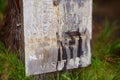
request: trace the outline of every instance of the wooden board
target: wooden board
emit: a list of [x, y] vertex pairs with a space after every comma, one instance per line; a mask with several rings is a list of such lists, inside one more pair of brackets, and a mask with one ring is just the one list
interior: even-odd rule
[[92, 33], [91, 23], [92, 19], [92, 0], [23, 0], [23, 6], [24, 26], [24, 31], [25, 51], [25, 56], [26, 70], [26, 74], [29, 75], [35, 74], [39, 74], [57, 71], [68, 69], [71, 69], [81, 67], [85, 67], [91, 64], [91, 51], [90, 44]]

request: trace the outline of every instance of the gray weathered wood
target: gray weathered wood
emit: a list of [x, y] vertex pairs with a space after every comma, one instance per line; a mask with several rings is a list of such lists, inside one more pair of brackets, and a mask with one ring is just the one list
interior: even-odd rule
[[[56, 71], [58, 70], [62, 70], [66, 64], [65, 68], [69, 69], [81, 67], [85, 67], [91, 64], [91, 53], [90, 42], [92, 34], [91, 22], [92, 20], [92, 0], [23, 0], [23, 10], [24, 32], [25, 52], [26, 74], [29, 75], [34, 74], [38, 74]], [[61, 54], [59, 55], [58, 53], [60, 48]], [[58, 56], [60, 56], [60, 61], [58, 60]], [[71, 54], [71, 52], [72, 48], [73, 50]], [[68, 58], [64, 60], [63, 58]], [[69, 42], [72, 41], [71, 43]]]
[[[9, 49], [12, 49], [19, 52], [19, 56], [22, 61], [24, 60], [24, 47], [25, 47], [26, 61], [26, 70], [27, 75], [37, 74], [42, 73], [50, 72], [58, 70], [62, 70], [59, 68], [63, 67], [61, 64], [65, 64], [66, 60], [63, 60], [63, 58], [62, 54], [65, 53], [62, 49], [64, 48], [67, 52], [67, 64], [66, 68], [68, 69], [81, 67], [85, 67], [91, 63], [91, 54], [90, 43], [92, 30], [91, 26], [92, 12], [92, 0], [20, 0], [21, 5], [20, 5], [21, 12], [19, 9], [16, 4], [15, 0], [9, 0], [8, 11], [9, 13], [6, 14], [6, 21], [3, 29], [1, 30], [0, 35], [1, 36], [0, 40], [2, 40]], [[44, 76], [46, 76], [45, 74], [43, 75], [38, 75], [36, 76], [36, 80], [43, 80]], [[60, 61], [56, 60], [58, 59], [58, 51], [59, 47], [61, 52], [60, 57]], [[73, 57], [71, 60], [71, 55], [70, 48], [74, 48], [73, 54], [74, 53]], [[75, 39], [75, 43], [71, 45], [70, 41], [74, 41]], [[50, 66], [54, 67], [54, 70], [50, 68], [52, 67]], [[49, 76], [47, 73], [47, 77], [51, 76], [49, 73]], [[42, 66], [42, 71], [39, 66]], [[77, 45], [79, 44], [83, 45], [81, 46]], [[57, 69], [55, 68], [57, 63]], [[57, 75], [52, 75], [52, 76], [56, 76]], [[66, 38], [67, 42], [65, 40]], [[76, 35], [78, 36], [73, 36]], [[25, 42], [25, 46], [24, 45]], [[79, 52], [79, 56], [78, 55]]]

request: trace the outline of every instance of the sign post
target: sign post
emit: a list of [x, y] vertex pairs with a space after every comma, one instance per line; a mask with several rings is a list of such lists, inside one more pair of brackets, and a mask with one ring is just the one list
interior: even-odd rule
[[85, 67], [91, 64], [91, 48], [90, 44], [92, 33], [92, 0], [23, 0], [23, 10], [24, 32], [25, 52], [25, 54], [26, 74], [29, 75], [47, 73], [57, 71], [82, 67]]

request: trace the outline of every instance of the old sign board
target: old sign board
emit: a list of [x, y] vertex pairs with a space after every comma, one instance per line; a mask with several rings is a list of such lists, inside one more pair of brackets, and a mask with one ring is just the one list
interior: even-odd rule
[[81, 67], [85, 67], [91, 64], [91, 50], [90, 45], [92, 28], [91, 30], [91, 24], [92, 14], [91, 16], [92, 10], [92, 0], [23, 0], [23, 4], [24, 26], [24, 30], [25, 50], [25, 57], [26, 69], [26, 73], [27, 75], [38, 74], [46, 73], [50, 72], [76, 68]]

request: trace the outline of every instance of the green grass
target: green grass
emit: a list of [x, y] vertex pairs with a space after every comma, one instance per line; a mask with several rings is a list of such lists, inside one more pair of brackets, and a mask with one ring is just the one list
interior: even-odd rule
[[[118, 28], [115, 23], [111, 24], [106, 20], [105, 23], [104, 29], [100, 31], [100, 32], [97, 37], [98, 38], [92, 41], [94, 41], [92, 45], [93, 49], [92, 50], [92, 63], [89, 67], [78, 69], [76, 69], [68, 71], [58, 72], [57, 77], [51, 76], [51, 78], [47, 78], [48, 77], [44, 76], [45, 78], [44, 80], [120, 80], [120, 57], [117, 56], [116, 51], [119, 50], [120, 50], [120, 40], [119, 38], [117, 39], [114, 38], [114, 34]], [[0, 43], [0, 79], [3, 80], [35, 80], [33, 76], [31, 77], [25, 77], [25, 68], [23, 63], [18, 59], [17, 54], [14, 53], [6, 49], [2, 43]]]
[[0, 43], [0, 80], [33, 80], [33, 77], [27, 78], [25, 76], [25, 68], [23, 64], [18, 58], [17, 54], [10, 51], [6, 49], [2, 43]]

